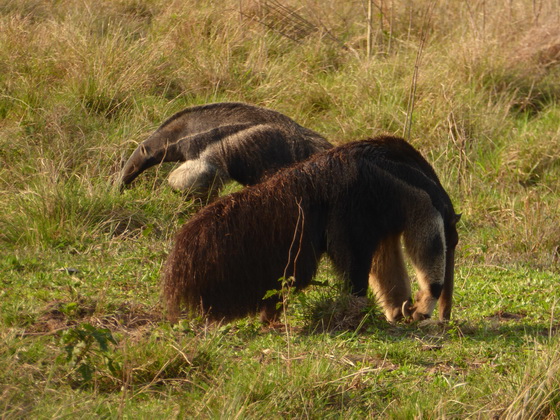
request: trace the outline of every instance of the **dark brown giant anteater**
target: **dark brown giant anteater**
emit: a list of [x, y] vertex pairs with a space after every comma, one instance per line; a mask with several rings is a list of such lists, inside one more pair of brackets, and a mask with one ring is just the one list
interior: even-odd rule
[[329, 149], [333, 146], [317, 133], [301, 126], [287, 116], [272, 110], [240, 103], [217, 103], [188, 108], [174, 115], [164, 122], [152, 135], [138, 146], [123, 167], [120, 178], [121, 188], [129, 184], [146, 169], [163, 162], [185, 162], [169, 174], [169, 183], [173, 188], [185, 191], [195, 196], [213, 197], [226, 182], [234, 180], [244, 185], [252, 185], [261, 181], [265, 176], [293, 163], [304, 160], [315, 153]]
[[[265, 319], [275, 316], [277, 298], [262, 299], [266, 292], [279, 287], [278, 279], [293, 277], [295, 286], [300, 289], [308, 286], [316, 272], [320, 258], [324, 253], [331, 259], [335, 268], [351, 286], [353, 293], [364, 296], [370, 284], [384, 308], [387, 317], [391, 322], [405, 314], [416, 320], [429, 317], [439, 299], [441, 320], [450, 317], [453, 284], [454, 252], [458, 240], [456, 225], [458, 219], [451, 202], [432, 168], [416, 150], [402, 139], [387, 137], [380, 138], [355, 142], [315, 155], [308, 160], [281, 171], [263, 182], [222, 198], [201, 210], [179, 230], [174, 246], [166, 262], [162, 278], [164, 295], [170, 319], [175, 321], [183, 304], [192, 311], [201, 310], [212, 318], [229, 320], [259, 311]], [[418, 278], [420, 289], [412, 306], [410, 287], [400, 250], [401, 235]]]

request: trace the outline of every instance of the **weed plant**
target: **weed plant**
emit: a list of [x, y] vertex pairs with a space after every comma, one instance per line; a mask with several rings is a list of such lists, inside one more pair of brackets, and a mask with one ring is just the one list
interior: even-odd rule
[[[0, 414], [1, 418], [122, 417], [205, 418], [557, 418], [560, 414], [558, 333], [560, 254], [560, 6], [553, 0], [375, 2], [372, 21], [368, 23], [367, 1], [262, 1], [60, 0], [0, 0]], [[284, 327], [268, 330], [251, 318], [217, 326], [192, 318], [171, 327], [164, 319], [159, 297], [159, 273], [175, 231], [198, 208], [165, 185], [172, 164], [148, 169], [122, 194], [114, 184], [122, 164], [132, 150], [169, 116], [188, 106], [221, 101], [241, 101], [274, 108], [339, 144], [384, 133], [406, 136], [432, 163], [462, 216], [457, 260], [456, 301], [451, 324], [387, 325], [375, 303], [358, 302], [346, 295], [326, 261], [322, 266], [317, 285], [303, 294], [289, 293]], [[372, 28], [371, 54], [367, 54], [367, 24]]]

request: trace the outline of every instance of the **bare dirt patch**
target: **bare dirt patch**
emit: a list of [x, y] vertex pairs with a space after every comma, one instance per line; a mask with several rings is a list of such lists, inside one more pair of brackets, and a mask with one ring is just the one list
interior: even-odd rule
[[112, 331], [131, 332], [147, 327], [154, 327], [164, 319], [160, 311], [150, 309], [138, 304], [123, 303], [109, 313], [105, 314], [97, 314], [95, 302], [69, 302], [53, 301], [48, 304], [37, 318], [35, 322], [28, 326], [22, 334], [26, 336], [54, 334], [65, 329], [84, 323], [88, 323], [97, 327], [106, 328]]

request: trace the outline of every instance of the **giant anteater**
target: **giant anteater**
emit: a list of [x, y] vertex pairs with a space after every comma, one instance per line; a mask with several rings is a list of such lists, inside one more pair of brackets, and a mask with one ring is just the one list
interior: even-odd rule
[[164, 122], [154, 133], [140, 144], [132, 154], [122, 169], [119, 182], [121, 187], [129, 184], [146, 169], [163, 162], [185, 162], [169, 174], [169, 183], [174, 189], [186, 191], [190, 196], [213, 198], [225, 182], [234, 180], [244, 185], [251, 185], [261, 181], [265, 176], [293, 163], [301, 161], [313, 154], [330, 148], [333, 146], [317, 133], [301, 126], [285, 115], [272, 110], [240, 103], [216, 103], [201, 106], [191, 107], [177, 113]]
[[[453, 292], [454, 253], [458, 238], [456, 226], [459, 216], [455, 214], [451, 201], [432, 168], [417, 150], [402, 139], [390, 137], [379, 137], [373, 139], [349, 143], [314, 156], [279, 172], [261, 183], [225, 197], [202, 209], [178, 231], [175, 244], [166, 261], [162, 278], [163, 293], [170, 320], [176, 320], [183, 305], [192, 311], [200, 310], [212, 318], [229, 320], [259, 311], [264, 320], [276, 316], [277, 296], [262, 300], [267, 291], [278, 288], [280, 278], [293, 278], [294, 286], [301, 289], [309, 285], [317, 270], [319, 260], [324, 253], [331, 259], [336, 270], [350, 285], [353, 293], [362, 296], [366, 294], [368, 281], [383, 307], [389, 322], [406, 315], [416, 320], [430, 317], [439, 298], [439, 319], [449, 319]], [[416, 273], [420, 289], [412, 305], [409, 280], [404, 267], [400, 244], [401, 237]]]

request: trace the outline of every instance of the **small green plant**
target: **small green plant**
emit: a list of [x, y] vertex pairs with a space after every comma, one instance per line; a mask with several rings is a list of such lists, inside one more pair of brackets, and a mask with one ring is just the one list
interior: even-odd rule
[[117, 343], [110, 330], [103, 328], [97, 328], [87, 323], [68, 329], [62, 333], [61, 343], [64, 347], [66, 355], [66, 361], [73, 367], [73, 372], [77, 372], [81, 376], [80, 385], [85, 385], [91, 382], [97, 369], [103, 369], [107, 368], [112, 375], [117, 376], [120, 370], [119, 364], [115, 361], [110, 348], [110, 344], [116, 345]]
[[280, 289], [271, 289], [266, 292], [263, 298], [263, 300], [275, 297], [280, 298], [276, 305], [276, 309], [280, 309], [283, 307], [285, 308], [288, 302], [291, 293], [295, 291], [295, 286], [293, 286], [295, 280], [293, 276], [287, 277], [282, 277], [278, 280], [281, 285]]
[[62, 304], [60, 307], [60, 311], [69, 318], [75, 317], [79, 310], [79, 306], [77, 302], [68, 302], [70, 303]]

